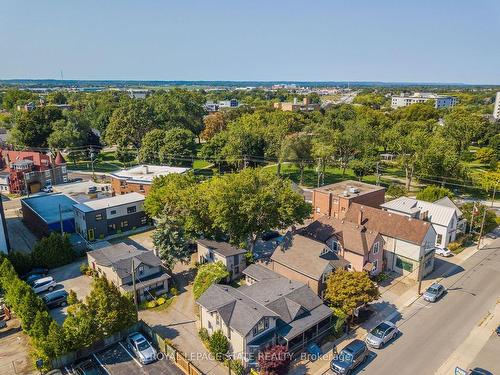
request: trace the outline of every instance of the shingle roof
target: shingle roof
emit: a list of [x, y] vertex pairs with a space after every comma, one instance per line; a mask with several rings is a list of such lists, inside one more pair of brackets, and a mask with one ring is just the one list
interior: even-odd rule
[[265, 280], [274, 279], [281, 277], [282, 276], [266, 267], [256, 264], [251, 264], [241, 272], [243, 273], [243, 274], [248, 276], [257, 281], [261, 281]]
[[364, 226], [347, 221], [334, 218], [329, 218], [325, 216], [318, 219], [307, 226], [299, 230], [299, 233], [324, 243], [334, 236], [339, 241], [344, 249], [363, 256], [368, 254], [373, 244], [379, 235], [379, 233]]
[[276, 248], [271, 257], [271, 260], [284, 265], [298, 272], [306, 275], [316, 280], [320, 279], [325, 271], [330, 266], [336, 268], [342, 264], [343, 259], [330, 251], [322, 255], [323, 251], [327, 246], [323, 243], [312, 239], [302, 235], [291, 235], [289, 232], [285, 237], [284, 242]]
[[345, 220], [356, 223], [359, 219], [360, 211], [362, 214], [362, 225], [383, 235], [399, 239], [420, 245], [424, 243], [424, 240], [429, 230], [433, 230], [430, 223], [425, 221], [385, 211], [384, 210], [362, 205], [357, 203], [352, 203], [346, 213]]
[[153, 251], [145, 250], [140, 250], [131, 245], [128, 245], [124, 243], [119, 243], [91, 251], [90, 250], [87, 254], [93, 258], [98, 265], [108, 267], [112, 267], [121, 279], [130, 275], [131, 275], [132, 265], [132, 259], [134, 262], [134, 267], [137, 268], [142, 263], [152, 267], [157, 267], [162, 265], [161, 259], [156, 256]]
[[428, 219], [431, 223], [444, 226], [448, 226], [455, 214], [455, 209], [447, 206], [406, 197], [400, 197], [381, 205], [382, 208], [407, 214], [416, 214], [426, 212], [428, 213]]
[[246, 253], [246, 250], [235, 247], [226, 242], [216, 241], [212, 240], [200, 239], [196, 242], [206, 247], [211, 249], [216, 252], [225, 257]]

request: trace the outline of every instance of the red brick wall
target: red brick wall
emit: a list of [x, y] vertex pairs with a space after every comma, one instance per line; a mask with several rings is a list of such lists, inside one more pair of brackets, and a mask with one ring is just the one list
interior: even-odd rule
[[135, 192], [145, 195], [147, 195], [151, 188], [151, 185], [147, 184], [142, 184], [142, 190], [141, 188], [141, 184], [137, 183], [126, 182], [124, 186], [121, 185], [121, 180], [112, 177], [111, 181], [111, 185], [112, 189], [116, 195], [125, 194]]

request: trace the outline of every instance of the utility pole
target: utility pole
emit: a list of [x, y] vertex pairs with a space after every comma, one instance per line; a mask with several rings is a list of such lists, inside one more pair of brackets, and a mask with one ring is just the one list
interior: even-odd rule
[[423, 257], [419, 259], [418, 274], [418, 285], [417, 296], [419, 296], [421, 295], [422, 279], [422, 266], [423, 260], [425, 256], [425, 254]]
[[[484, 209], [481, 225], [478, 241], [477, 245], [477, 249], [479, 250], [481, 241], [482, 239], [484, 227], [485, 219], [487, 209], [485, 206]], [[499, 181], [497, 180], [494, 186], [493, 191], [492, 199], [491, 204], [491, 208], [495, 207], [494, 206], [494, 202], [497, 188]]]
[[471, 220], [469, 234], [472, 234], [473, 228], [474, 219], [476, 208], [476, 202], [474, 201], [472, 210], [471, 215]]
[[91, 161], [92, 175], [93, 180], [95, 181], [95, 176], [94, 161], [95, 163], [94, 157], [95, 155], [94, 150], [92, 146], [90, 146], [89, 149]]
[[379, 167], [379, 163], [381, 162], [377, 161], [376, 166], [376, 185], [379, 186], [380, 184], [380, 180]]
[[136, 286], [135, 275], [135, 271], [134, 258], [132, 258], [131, 265], [132, 280], [133, 290], [134, 303], [136, 310], [137, 314], [138, 312], [138, 306], [137, 295]]

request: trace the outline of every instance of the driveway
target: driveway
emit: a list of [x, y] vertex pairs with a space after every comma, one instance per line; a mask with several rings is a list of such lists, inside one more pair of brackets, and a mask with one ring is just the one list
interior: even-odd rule
[[0, 330], [0, 374], [5, 375], [19, 375], [38, 374], [38, 371], [32, 368], [32, 361], [29, 355], [30, 349], [28, 336], [21, 330], [19, 320], [16, 318], [7, 321], [7, 327]]
[[38, 238], [26, 227], [22, 221], [22, 215], [20, 212], [21, 207], [20, 198], [10, 200], [4, 200], [3, 205], [7, 228], [9, 236], [9, 240], [12, 250], [27, 253], [31, 252]]
[[[52, 276], [57, 283], [55, 290], [65, 289], [66, 291], [73, 290], [77, 295], [78, 299], [83, 299], [90, 293], [90, 289], [92, 278], [81, 274], [80, 269], [80, 265], [87, 262], [86, 258], [79, 258], [77, 261], [61, 267], [53, 269], [48, 274]], [[60, 307], [50, 310], [51, 315], [60, 325], [64, 321], [67, 315], [67, 307], [63, 308]]]
[[146, 310], [138, 312], [140, 319], [144, 320], [148, 325], [156, 330], [159, 334], [173, 342], [175, 346], [205, 374], [224, 375], [228, 374], [228, 369], [216, 361], [208, 359], [208, 353], [198, 335], [199, 326], [197, 325], [196, 308], [192, 292], [192, 284], [195, 269], [190, 266], [178, 263], [174, 268], [174, 278], [178, 289], [180, 293], [174, 300], [171, 306], [167, 309], [162, 311]]

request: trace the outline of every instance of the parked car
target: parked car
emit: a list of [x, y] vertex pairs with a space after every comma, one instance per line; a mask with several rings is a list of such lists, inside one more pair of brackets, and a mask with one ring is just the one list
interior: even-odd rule
[[28, 276], [26, 280], [26, 283], [31, 286], [38, 280], [46, 277], [46, 275], [40, 274], [33, 274], [29, 276]]
[[97, 187], [95, 186], [90, 186], [88, 189], [88, 194], [94, 194], [98, 192]]
[[0, 320], [0, 329], [2, 329], [6, 327], [7, 325], [7, 324], [5, 320]]
[[366, 343], [371, 347], [379, 349], [382, 349], [385, 345], [387, 343], [398, 335], [399, 331], [395, 324], [389, 321], [384, 321], [370, 331], [366, 338]]
[[428, 301], [429, 302], [435, 302], [444, 294], [445, 290], [444, 286], [438, 283], [434, 283], [424, 292], [423, 296], [424, 300]]
[[22, 278], [23, 280], [27, 280], [31, 275], [38, 275], [40, 274], [45, 276], [48, 275], [49, 271], [47, 268], [35, 267], [37, 268], [32, 268], [29, 272], [23, 275]]
[[42, 297], [43, 300], [48, 308], [51, 309], [57, 307], [63, 307], [67, 305], [67, 301], [68, 293], [64, 290], [60, 290], [49, 293], [48, 293]]
[[72, 372], [73, 374], [82, 375], [107, 375], [105, 371], [101, 368], [102, 367], [91, 358], [87, 358], [87, 359], [82, 360], [72, 365]]
[[52, 186], [48, 185], [50, 186], [46, 186], [41, 189], [42, 192], [48, 193], [52, 193], [53, 191], [53, 190]]
[[32, 286], [31, 286], [35, 293], [41, 293], [47, 291], [52, 292], [57, 284], [53, 278], [53, 277], [49, 276], [37, 280], [33, 282]]
[[349, 374], [362, 363], [366, 361], [369, 354], [369, 350], [366, 344], [361, 340], [355, 339], [345, 347], [340, 352], [331, 362], [330, 367], [334, 374], [338, 374], [347, 375]]
[[155, 348], [151, 344], [140, 332], [135, 332], [127, 337], [127, 342], [129, 346], [142, 364], [147, 364], [153, 362], [157, 359], [157, 352]]
[[454, 254], [447, 248], [442, 249], [440, 248], [436, 248], [435, 250], [435, 254], [439, 255], [443, 257], [450, 257]]

